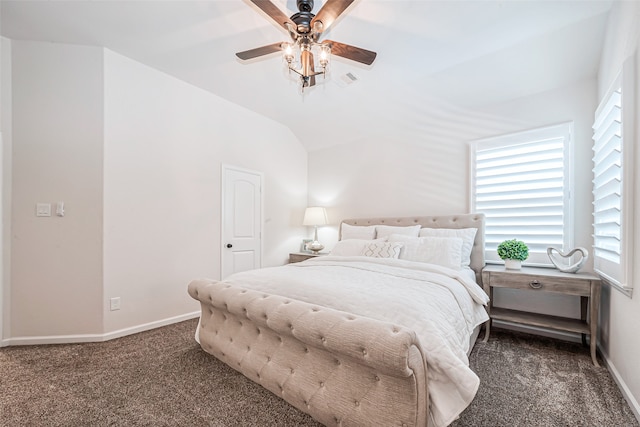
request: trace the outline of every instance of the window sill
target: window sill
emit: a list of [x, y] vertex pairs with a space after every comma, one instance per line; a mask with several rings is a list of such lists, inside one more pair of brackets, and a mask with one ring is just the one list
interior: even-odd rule
[[609, 285], [611, 288], [615, 289], [623, 294], [629, 298], [632, 298], [632, 294], [633, 288], [629, 287], [622, 286], [616, 283], [612, 282], [609, 281], [604, 278], [601, 278], [601, 279], [603, 283]]

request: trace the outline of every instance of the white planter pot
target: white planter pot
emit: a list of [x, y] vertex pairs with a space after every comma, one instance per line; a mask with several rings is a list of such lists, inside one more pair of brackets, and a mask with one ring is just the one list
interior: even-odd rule
[[505, 268], [508, 269], [513, 270], [517, 270], [521, 269], [521, 260], [505, 259]]

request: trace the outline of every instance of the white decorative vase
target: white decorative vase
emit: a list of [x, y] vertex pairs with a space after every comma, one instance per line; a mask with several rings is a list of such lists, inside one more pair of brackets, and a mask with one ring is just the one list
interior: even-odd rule
[[[548, 247], [547, 252], [548, 256], [555, 267], [559, 270], [563, 272], [570, 273], [576, 273], [583, 265], [587, 260], [589, 256], [589, 252], [583, 247], [578, 247], [572, 250], [565, 254], [558, 249], [553, 247]], [[572, 256], [578, 252], [581, 254], [580, 259], [575, 263], [571, 265], [568, 265], [562, 262], [563, 261], [570, 262]], [[560, 256], [562, 261], [557, 260], [554, 255], [554, 250]]]
[[505, 259], [505, 268], [511, 270], [520, 270], [521, 268], [521, 261], [519, 260], [509, 259]]
[[307, 246], [308, 249], [314, 253], [319, 253], [323, 248], [324, 250], [324, 245], [323, 245], [316, 240], [315, 240]]

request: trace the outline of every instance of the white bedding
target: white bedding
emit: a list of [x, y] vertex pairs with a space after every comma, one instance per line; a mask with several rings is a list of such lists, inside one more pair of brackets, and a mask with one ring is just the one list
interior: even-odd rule
[[476, 394], [479, 384], [479, 379], [468, 366], [467, 351], [469, 347], [469, 338], [475, 327], [489, 319], [483, 306], [488, 302], [488, 295], [463, 271], [457, 271], [435, 265], [394, 259], [355, 257], [324, 256], [285, 266], [248, 271], [232, 275], [224, 281], [238, 286], [287, 297], [404, 326], [416, 331], [428, 364], [428, 374], [432, 421], [435, 426], [447, 426], [468, 406]]

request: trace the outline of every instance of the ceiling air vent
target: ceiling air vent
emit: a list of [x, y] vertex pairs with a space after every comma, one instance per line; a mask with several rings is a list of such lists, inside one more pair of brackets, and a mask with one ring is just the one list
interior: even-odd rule
[[357, 76], [353, 73], [351, 72], [347, 72], [347, 73], [339, 76], [338, 78], [334, 79], [334, 80], [339, 87], [345, 87], [354, 83], [358, 81], [359, 80]]

